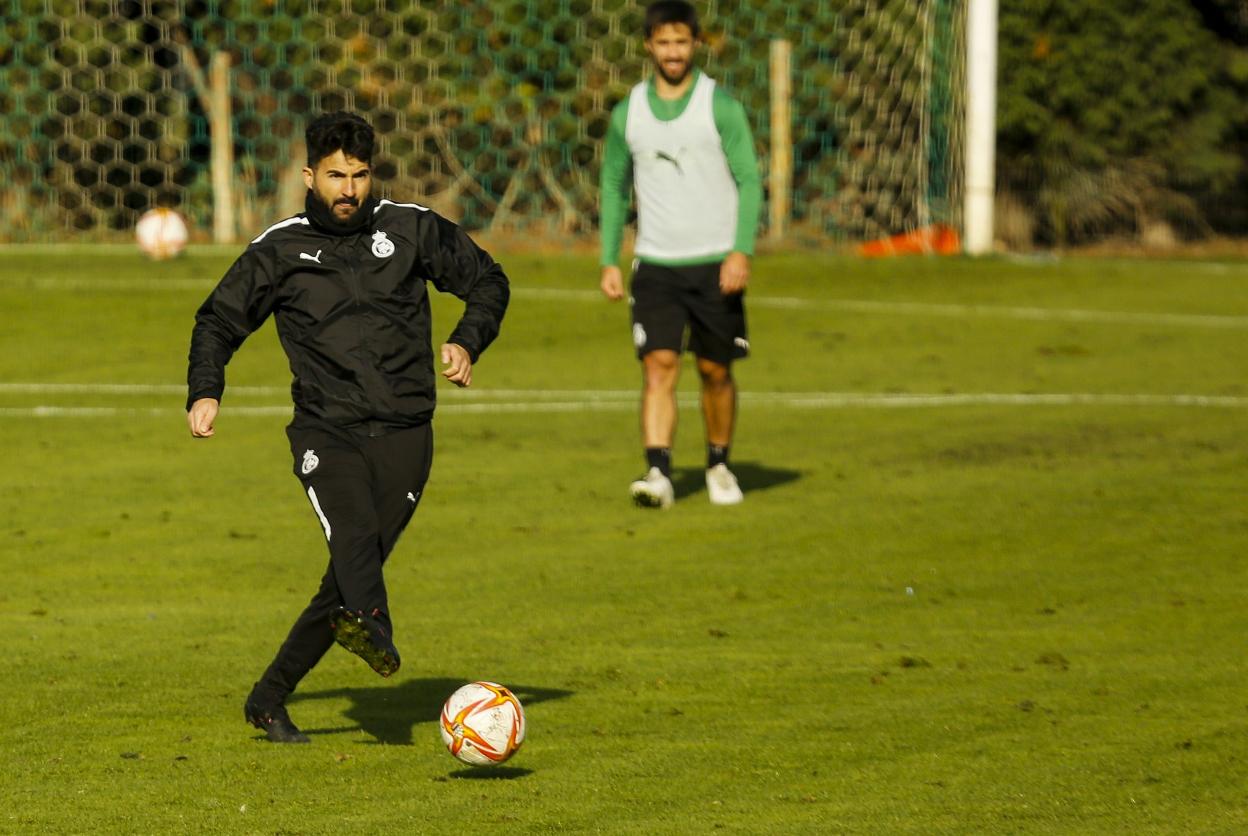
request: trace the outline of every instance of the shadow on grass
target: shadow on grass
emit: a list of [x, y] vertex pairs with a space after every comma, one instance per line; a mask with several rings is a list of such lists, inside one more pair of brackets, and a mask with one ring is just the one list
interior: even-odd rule
[[[345, 711], [345, 717], [359, 725], [303, 730], [309, 736], [332, 734], [362, 730], [374, 737], [377, 743], [392, 745], [412, 745], [414, 724], [437, 722], [444, 700], [468, 680], [446, 678], [407, 679], [396, 684], [383, 684], [370, 687], [333, 689], [292, 694], [289, 703], [321, 699], [349, 699], [351, 704]], [[567, 690], [507, 684], [524, 707], [549, 700], [564, 698], [574, 693]], [[497, 774], [497, 768], [487, 776], [476, 776], [459, 773], [456, 777], [510, 777]]]
[[[751, 493], [769, 489], [792, 482], [802, 478], [802, 472], [794, 470], [768, 467], [757, 463], [732, 461], [729, 465], [735, 475], [742, 490], [747, 496]], [[672, 480], [676, 498], [683, 498], [700, 492], [705, 493], [705, 468], [673, 468]]]
[[448, 778], [464, 780], [512, 780], [532, 774], [532, 770], [524, 768], [500, 766], [482, 766], [468, 768], [449, 773]]

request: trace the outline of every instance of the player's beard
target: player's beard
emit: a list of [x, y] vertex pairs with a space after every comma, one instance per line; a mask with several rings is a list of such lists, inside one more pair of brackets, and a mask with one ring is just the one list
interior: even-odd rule
[[[356, 230], [362, 226], [362, 216], [363, 202], [357, 197], [340, 196], [330, 201], [322, 200], [320, 201], [325, 210], [323, 216], [333, 228], [343, 232]], [[351, 213], [344, 215], [340, 214], [338, 210], [344, 206], [351, 208]]]
[[[352, 226], [360, 209], [360, 201], [356, 198], [349, 198], [346, 197], [337, 199], [330, 207], [330, 216], [337, 224], [347, 227]], [[343, 206], [351, 207], [352, 211], [348, 214], [344, 215], [339, 214], [338, 207]]]
[[656, 70], [668, 85], [679, 86], [689, 75], [692, 69], [692, 63], [689, 61], [682, 61], [678, 76], [669, 75], [663, 63], [655, 61]]
[[351, 199], [356, 203], [354, 212], [345, 218], [340, 218], [334, 211], [334, 204], [348, 199], [340, 196], [331, 201], [326, 200], [314, 190], [309, 188], [305, 202], [305, 209], [320, 227], [336, 234], [346, 234], [359, 231], [369, 222], [374, 204], [372, 197], [361, 200], [357, 197]]

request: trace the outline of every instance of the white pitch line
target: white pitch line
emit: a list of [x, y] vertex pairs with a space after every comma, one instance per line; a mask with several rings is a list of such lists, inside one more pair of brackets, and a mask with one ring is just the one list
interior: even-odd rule
[[[149, 384], [81, 383], [0, 382], [0, 394], [52, 394], [63, 395], [78, 394], [186, 396], [185, 384]], [[636, 400], [639, 396], [639, 390], [558, 390], [532, 389], [482, 389], [449, 389], [438, 394], [440, 399], [550, 399], [595, 400], [625, 398]], [[226, 395], [270, 396], [289, 396], [290, 386], [232, 386], [227, 386]]]
[[[1004, 404], [1011, 405], [1055, 404], [1180, 405], [1240, 407], [1248, 404], [1248, 397], [1192, 394], [1038, 393], [950, 393], [762, 392], [741, 391], [738, 395], [740, 402], [797, 406], [923, 406]], [[539, 407], [558, 409], [591, 408], [596, 404], [621, 402], [632, 406], [640, 397], [638, 390], [572, 389], [481, 389], [449, 389], [438, 393], [440, 408], [464, 411], [484, 411], [520, 407], [521, 411]], [[147, 395], [185, 397], [186, 386], [177, 384], [68, 383], [0, 382], [0, 394], [103, 395]], [[226, 396], [288, 397], [289, 386], [229, 386]], [[226, 408], [233, 411], [257, 410], [264, 414], [290, 406], [238, 406], [228, 400]], [[697, 398], [698, 391], [681, 389], [677, 394], [683, 398]], [[513, 403], [456, 403], [459, 401], [509, 401]]]
[[[0, 394], [98, 394], [121, 395], [186, 395], [186, 386], [174, 384], [127, 384], [105, 383], [49, 383], [27, 382], [0, 382]], [[263, 395], [268, 396], [289, 394], [289, 387], [254, 386], [230, 386], [229, 390], [231, 394]]]
[[[1248, 397], [1187, 394], [1000, 393], [922, 394], [820, 393], [742, 393], [741, 402], [754, 406], [806, 409], [871, 408], [907, 408], [1008, 405], [1013, 406], [1141, 406], [1248, 409]], [[636, 408], [635, 397], [627, 400], [585, 398], [573, 400], [531, 400], [470, 403], [444, 403], [438, 409], [442, 414], [554, 413], [628, 411]], [[106, 417], [130, 415], [164, 416], [181, 415], [183, 410], [173, 407], [144, 408], [107, 406], [77, 407], [40, 405], [29, 407], [0, 407], [0, 417]], [[224, 411], [230, 415], [253, 417], [290, 416], [293, 407], [286, 406], [227, 406]], [[696, 399], [689, 398], [681, 404], [685, 409], [697, 409]]]
[[196, 279], [165, 277], [137, 278], [80, 278], [27, 276], [0, 273], [0, 287], [10, 287], [22, 289], [50, 290], [143, 291], [197, 290], [206, 294], [216, 286], [217, 279]]
[[[879, 301], [847, 299], [817, 299], [794, 297], [751, 296], [748, 303], [754, 307], [790, 310], [826, 310], [873, 314], [954, 317], [991, 317], [1040, 321], [1064, 321], [1204, 327], [1248, 328], [1248, 316], [1107, 311], [1010, 306]], [[563, 301], [596, 302], [604, 299], [598, 290], [522, 288], [512, 288], [517, 297]]]
[[835, 310], [869, 314], [933, 316], [957, 318], [976, 317], [1015, 319], [1035, 321], [1062, 321], [1149, 325], [1182, 326], [1225, 328], [1248, 328], [1248, 316], [1107, 311], [1009, 306], [876, 301], [845, 299], [828, 299], [818, 300], [790, 297], [764, 297], [750, 299], [751, 306], [767, 308], [804, 310], [809, 309]]
[[[0, 253], [17, 256], [30, 255], [121, 257], [131, 258], [138, 255], [139, 251], [135, 242], [126, 240], [115, 240], [107, 242], [0, 242]], [[1186, 270], [1210, 270], [1219, 272], [1244, 271], [1244, 261], [1203, 261], [1181, 256], [1168, 257], [1158, 256], [1123, 256], [1111, 259], [1119, 263], [1170, 264]], [[1105, 260], [1099, 257], [1067, 258], [1051, 252], [1005, 254], [1002, 259], [1010, 263], [1041, 268], [1059, 268], [1064, 264], [1074, 264]], [[208, 243], [192, 243], [187, 246], [183, 257], [192, 260], [199, 258], [237, 257], [245, 250], [245, 243], [222, 244]], [[839, 259], [842, 264], [850, 259]], [[956, 267], [957, 261], [949, 262]]]
[[[877, 315], [927, 316], [951, 318], [993, 318], [1045, 322], [1050, 321], [1213, 328], [1248, 329], [1248, 316], [1236, 315], [1165, 313], [984, 305], [866, 300], [834, 298], [772, 297], [750, 295], [749, 304], [756, 308], [790, 310], [836, 311]], [[107, 290], [197, 290], [207, 293], [216, 284], [213, 279], [156, 278], [76, 279], [61, 277], [24, 277], [0, 275], [0, 284], [38, 289]], [[513, 285], [512, 292], [515, 298], [575, 302], [600, 302], [604, 299], [598, 290], [584, 289], [531, 288]]]
[[1113, 406], [1173, 406], [1231, 408], [1248, 408], [1248, 397], [1184, 394], [1146, 394], [1040, 393], [1017, 394], [1012, 393], [910, 394], [810, 393], [812, 394], [787, 396], [783, 400], [784, 406], [820, 408], [859, 407], [884, 407], [888, 408], [999, 405], [1038, 406], [1092, 405]]

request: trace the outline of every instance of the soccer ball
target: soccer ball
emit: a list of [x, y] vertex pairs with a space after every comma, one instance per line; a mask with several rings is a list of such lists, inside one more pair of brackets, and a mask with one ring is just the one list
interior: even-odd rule
[[503, 686], [493, 682], [479, 681], [463, 685], [446, 700], [441, 713], [440, 724], [441, 737], [451, 754], [465, 763], [476, 766], [499, 764], [507, 760], [519, 749], [525, 738], [526, 722], [521, 704], [512, 692]]
[[188, 237], [187, 227], [181, 216], [172, 209], [162, 207], [149, 210], [140, 217], [136, 227], [136, 238], [139, 246], [146, 255], [155, 260], [167, 259], [178, 255], [186, 245]]

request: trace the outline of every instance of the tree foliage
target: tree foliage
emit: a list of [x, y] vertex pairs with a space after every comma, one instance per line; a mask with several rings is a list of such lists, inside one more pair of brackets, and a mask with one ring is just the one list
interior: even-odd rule
[[1235, 88], [1245, 54], [1232, 43], [1229, 29], [1221, 40], [1194, 5], [1184, 0], [1006, 0], [1000, 11], [998, 144], [1001, 188], [1030, 196], [1042, 234], [1058, 244], [1108, 232], [1139, 230], [1144, 223], [1161, 220], [1192, 230], [1207, 229], [1211, 208], [1231, 200], [1245, 168], [1234, 142], [1237, 129], [1248, 123]]

